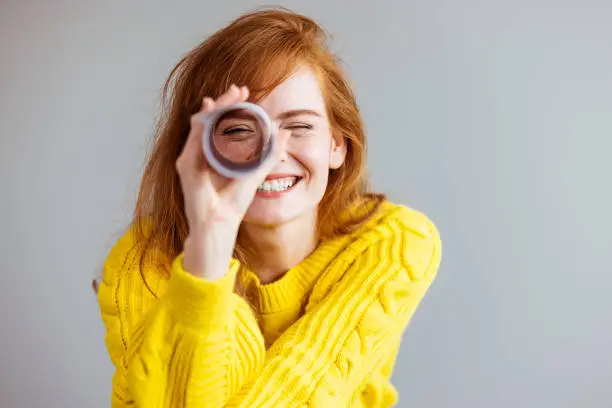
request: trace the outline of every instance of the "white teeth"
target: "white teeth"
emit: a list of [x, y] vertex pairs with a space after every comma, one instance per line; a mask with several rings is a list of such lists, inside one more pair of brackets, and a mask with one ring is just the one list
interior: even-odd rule
[[287, 177], [289, 178], [277, 179], [263, 182], [258, 188], [258, 191], [269, 192], [277, 192], [286, 190], [293, 186], [297, 181], [297, 177]]

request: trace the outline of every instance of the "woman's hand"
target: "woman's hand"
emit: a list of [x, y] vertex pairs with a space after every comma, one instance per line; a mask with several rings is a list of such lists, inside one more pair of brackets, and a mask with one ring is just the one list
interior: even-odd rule
[[278, 161], [279, 154], [284, 148], [284, 140], [276, 142], [272, 160], [267, 161], [254, 173], [240, 179], [228, 179], [218, 174], [208, 164], [202, 150], [202, 138], [204, 130], [203, 118], [209, 113], [219, 108], [248, 100], [249, 90], [245, 87], [239, 88], [233, 85], [216, 100], [207, 97], [203, 98], [202, 110], [191, 117], [191, 130], [184, 148], [176, 163], [176, 167], [180, 178], [189, 228], [189, 234], [184, 246], [183, 267], [195, 276], [213, 280], [222, 277], [226, 272], [232, 255], [239, 226], [259, 186]]

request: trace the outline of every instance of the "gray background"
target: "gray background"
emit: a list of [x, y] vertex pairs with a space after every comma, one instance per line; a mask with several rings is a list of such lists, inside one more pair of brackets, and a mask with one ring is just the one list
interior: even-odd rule
[[[561, 407], [612, 408], [612, 269], [606, 256], [612, 252], [611, 138], [612, 134], [612, 1], [541, 1], [382, 1], [378, 5], [312, 0], [283, 3], [315, 18], [335, 34], [334, 47], [345, 60], [367, 122], [370, 144], [369, 164], [376, 186], [392, 198], [426, 212], [437, 223], [445, 243], [444, 260], [437, 280], [408, 328], [393, 379], [401, 393], [399, 407]], [[238, 14], [262, 3], [254, 1], [209, 2], [203, 1], [78, 2], [66, 0], [2, 2], [0, 17], [0, 226], [0, 372], [0, 407], [107, 407], [112, 370], [103, 342], [104, 332], [90, 282], [131, 211], [154, 118], [161, 84], [179, 56]]]

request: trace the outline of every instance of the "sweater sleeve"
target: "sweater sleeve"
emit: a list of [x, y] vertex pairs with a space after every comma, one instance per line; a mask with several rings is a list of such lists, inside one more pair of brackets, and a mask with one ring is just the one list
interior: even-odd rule
[[338, 407], [347, 405], [366, 377], [386, 358], [393, 352], [418, 305], [435, 277], [441, 260], [441, 243], [436, 228], [429, 222], [429, 232], [426, 236], [407, 230], [384, 231], [376, 242], [366, 247], [347, 267], [343, 276], [316, 305], [306, 310], [306, 314], [276, 340], [267, 353], [263, 367], [225, 407]]
[[[172, 273], [164, 293], [156, 299], [147, 300], [147, 291], [143, 276], [156, 276], [152, 271], [141, 271], [133, 255], [133, 241], [126, 235], [112, 250], [105, 263], [103, 278], [98, 294], [102, 317], [106, 327], [106, 345], [115, 368], [111, 401], [112, 407], [222, 407], [232, 395], [236, 393], [246, 380], [248, 374], [261, 368], [265, 351], [263, 338], [251, 310], [244, 300], [232, 292], [239, 263], [232, 260], [228, 273], [218, 281], [207, 281], [192, 276], [182, 269], [182, 256], [177, 257], [172, 264]], [[153, 287], [162, 286], [159, 280]]]

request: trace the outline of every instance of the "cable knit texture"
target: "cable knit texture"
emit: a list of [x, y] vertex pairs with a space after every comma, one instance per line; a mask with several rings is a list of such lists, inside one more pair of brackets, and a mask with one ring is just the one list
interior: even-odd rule
[[[152, 265], [140, 270], [134, 236], [128, 231], [112, 249], [105, 264], [103, 279], [98, 292], [101, 314], [107, 330], [106, 344], [115, 369], [111, 399], [113, 407], [205, 407], [209, 408], [302, 407], [322, 408], [339, 407], [390, 407], [397, 403], [397, 393], [390, 380], [402, 335], [418, 305], [435, 277], [441, 260], [441, 244], [437, 229], [425, 215], [407, 207], [385, 202], [371, 219], [354, 233], [323, 242], [301, 263], [291, 269], [278, 281], [263, 286], [253, 272], [244, 270], [233, 258], [225, 276], [213, 282], [194, 277], [182, 269], [182, 254], [173, 261], [170, 279]], [[236, 279], [243, 280], [247, 301], [233, 292]]]

